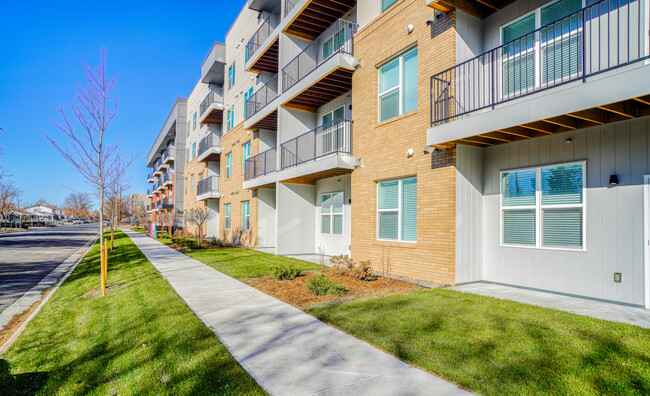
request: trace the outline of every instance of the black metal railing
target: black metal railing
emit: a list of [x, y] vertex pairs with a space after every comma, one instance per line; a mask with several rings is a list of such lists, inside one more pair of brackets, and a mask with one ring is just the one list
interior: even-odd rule
[[293, 139], [281, 144], [281, 170], [294, 166], [334, 153], [352, 154], [352, 121], [348, 120], [333, 120]]
[[334, 55], [340, 52], [342, 53], [353, 54], [353, 36], [357, 29], [357, 25], [353, 23], [342, 19], [338, 19], [317, 38], [311, 43], [282, 69], [282, 92], [285, 92], [324, 62]]
[[223, 103], [223, 99], [224, 95], [222, 88], [214, 88], [216, 89], [211, 89], [202, 102], [200, 106], [200, 111], [201, 117], [202, 119], [205, 113], [209, 108], [212, 104], [219, 103]]
[[300, 0], [284, 0], [284, 16], [287, 16], [293, 9]]
[[147, 191], [147, 196], [151, 196], [152, 195], [152, 191], [153, 190], [149, 189]]
[[153, 177], [153, 172], [149, 172], [151, 173], [148, 173], [147, 180], [153, 180], [154, 176]]
[[271, 34], [279, 24], [281, 20], [280, 9], [281, 6], [279, 2], [278, 4], [265, 19], [258, 29], [253, 35], [249, 41], [246, 48], [247, 52], [247, 60], [253, 59], [254, 55], [261, 45]]
[[246, 101], [246, 119], [250, 118], [278, 96], [278, 74], [276, 74]]
[[431, 77], [431, 125], [448, 122], [464, 115], [537, 92], [581, 79], [585, 81], [590, 76], [648, 58], [648, 49], [645, 43], [646, 32], [643, 28], [643, 8], [640, 0], [604, 0], [540, 28], [527, 35], [502, 45], [439, 73]]
[[209, 149], [213, 147], [220, 147], [220, 136], [214, 132], [210, 132], [209, 134], [202, 139], [199, 143], [198, 152], [197, 156], [200, 156]]
[[197, 184], [197, 196], [212, 192], [219, 192], [219, 176], [210, 176], [201, 180]]
[[272, 148], [267, 150], [254, 156], [248, 158], [245, 163], [245, 180], [249, 180], [258, 177], [277, 171], [277, 147]]
[[157, 172], [158, 171], [162, 163], [162, 156], [161, 154], [161, 158], [159, 158], [155, 163], [154, 168]]

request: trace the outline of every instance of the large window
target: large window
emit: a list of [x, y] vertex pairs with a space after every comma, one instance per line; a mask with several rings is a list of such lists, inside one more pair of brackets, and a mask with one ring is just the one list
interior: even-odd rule
[[245, 91], [244, 102], [244, 119], [246, 119], [247, 115], [247, 107], [246, 103], [248, 100], [248, 99], [252, 97], [254, 92], [253, 91], [254, 87], [250, 87], [250, 88], [246, 93]]
[[381, 2], [382, 12], [384, 11], [397, 2], [397, 0], [380, 0]]
[[249, 141], [242, 145], [242, 168], [244, 174], [246, 171], [246, 161], [251, 155], [251, 142]]
[[322, 125], [323, 127], [319, 141], [320, 147], [317, 147], [317, 156], [323, 155], [341, 148], [345, 147], [346, 143], [345, 128], [343, 124], [336, 122], [337, 121], [344, 120], [345, 113], [343, 105], [334, 110], [323, 115], [322, 118]]
[[235, 61], [233, 61], [233, 63], [229, 66], [228, 71], [228, 84], [227, 88], [229, 89], [233, 87], [235, 83]]
[[249, 201], [242, 201], [241, 206], [241, 210], [242, 216], [241, 223], [242, 231], [246, 231], [250, 229], [249, 216]]
[[380, 239], [415, 242], [417, 239], [417, 178], [413, 177], [402, 179], [378, 182], [377, 236]]
[[226, 177], [227, 179], [232, 177], [232, 152], [226, 154]]
[[196, 158], [196, 142], [193, 142], [192, 147], [192, 159]]
[[231, 130], [234, 126], [234, 105], [227, 110], [227, 130]]
[[418, 91], [417, 87], [418, 65], [418, 47], [410, 50], [385, 64], [379, 68], [379, 120], [383, 121], [411, 111], [417, 109], [418, 105]]
[[344, 196], [343, 192], [337, 192], [335, 193], [327, 193], [321, 195], [321, 233], [325, 235], [343, 235], [343, 206]]
[[192, 130], [195, 130], [197, 126], [197, 112], [194, 112], [193, 115], [192, 126]]
[[337, 52], [344, 46], [345, 42], [345, 29], [341, 28], [340, 30], [336, 32], [327, 40], [323, 43], [322, 50], [322, 59], [324, 60], [328, 58], [333, 54]]
[[227, 231], [231, 228], [231, 204], [229, 203], [224, 205], [224, 227]]
[[515, 245], [535, 247], [568, 248], [584, 249], [584, 162], [558, 165], [501, 172], [501, 197], [502, 241], [503, 245]]

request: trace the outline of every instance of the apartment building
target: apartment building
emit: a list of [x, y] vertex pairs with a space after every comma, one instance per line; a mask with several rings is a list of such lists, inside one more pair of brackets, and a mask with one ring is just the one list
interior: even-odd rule
[[[553, 0], [549, 1], [445, 0], [248, 0], [226, 37], [220, 143], [209, 154], [216, 162], [210, 175], [218, 176], [218, 225], [213, 228], [220, 237], [246, 246], [271, 248], [277, 254], [350, 254], [355, 260], [371, 260], [376, 270], [405, 278], [451, 284], [486, 281], [650, 308], [650, 109], [649, 0]], [[199, 166], [201, 155], [190, 175], [207, 171], [208, 165]], [[196, 86], [197, 99], [208, 92]]]
[[150, 214], [150, 222], [166, 231], [170, 228], [175, 229], [183, 226], [183, 194], [175, 194], [182, 190], [185, 155], [187, 103], [186, 98], [177, 98], [170, 112], [147, 155], [147, 167], [152, 169], [148, 177], [148, 182], [153, 184], [152, 189], [148, 191], [147, 196], [150, 200], [150, 204], [147, 209]]

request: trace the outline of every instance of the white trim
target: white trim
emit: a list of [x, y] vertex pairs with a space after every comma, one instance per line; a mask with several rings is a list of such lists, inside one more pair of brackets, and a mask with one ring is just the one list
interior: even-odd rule
[[378, 76], [378, 83], [381, 76], [381, 69], [397, 59], [398, 63], [399, 82], [396, 86], [381, 92], [378, 91], [378, 99], [377, 106], [378, 122], [386, 121], [395, 117], [388, 118], [382, 121], [381, 106], [381, 101], [382, 97], [397, 90], [399, 91], [398, 96], [399, 100], [398, 114], [394, 117], [405, 114], [404, 109], [404, 72], [403, 74], [404, 66], [404, 56], [417, 49], [419, 47], [414, 46], [378, 66], [377, 70]]
[[[417, 175], [413, 176], [408, 176], [399, 178], [395, 178], [377, 181], [376, 192], [376, 240], [379, 241], [393, 242], [408, 243], [417, 243], [417, 236], [415, 241], [406, 240], [402, 239], [403, 223], [403, 180], [415, 179], [417, 184]], [[392, 181], [398, 181], [398, 205], [396, 209], [379, 209], [379, 187], [382, 182], [390, 182]], [[380, 235], [380, 213], [389, 213], [391, 212], [396, 212], [398, 217], [398, 234], [397, 239], [381, 238]], [[416, 196], [416, 222], [417, 220], [417, 194]], [[417, 229], [415, 234], [417, 235]]]
[[643, 304], [646, 309], [650, 309], [650, 175], [643, 175], [643, 259], [644, 263], [643, 270], [643, 291]]
[[[332, 192], [325, 192], [320, 194], [320, 211], [319, 216], [320, 234], [329, 237], [340, 237], [344, 236], [344, 220], [344, 216], [345, 196], [344, 191], [334, 191]], [[343, 197], [342, 203], [341, 212], [334, 212], [334, 205], [332, 205], [332, 212], [328, 213], [323, 213], [322, 196], [327, 195], [331, 195], [332, 199], [337, 194], [341, 194]], [[339, 234], [334, 233], [334, 215], [340, 215], [342, 220], [342, 226], [341, 233]], [[330, 233], [324, 233], [322, 228], [323, 216], [330, 216]]]

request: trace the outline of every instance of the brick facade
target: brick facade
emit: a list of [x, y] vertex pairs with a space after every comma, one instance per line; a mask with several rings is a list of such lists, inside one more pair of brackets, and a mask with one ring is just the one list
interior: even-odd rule
[[[420, 0], [402, 0], [360, 30], [354, 38], [355, 57], [361, 60], [361, 67], [354, 72], [352, 97], [354, 126], [353, 155], [362, 159], [361, 168], [352, 172], [352, 228], [351, 249], [352, 257], [357, 260], [371, 260], [376, 271], [389, 261], [392, 275], [449, 284], [454, 284], [455, 258], [455, 208], [456, 182], [455, 153], [453, 149], [440, 153], [424, 154], [426, 143], [426, 130], [430, 124], [430, 76], [455, 64], [455, 41], [454, 14], [442, 17], [429, 26], [426, 21], [434, 15], [433, 10]], [[418, 192], [417, 211], [417, 243], [377, 241], [377, 182], [382, 180], [416, 175]], [[378, 121], [378, 65], [414, 45], [418, 46], [418, 109], [382, 122]], [[410, 23], [416, 28], [408, 34], [407, 27]], [[413, 156], [406, 155], [409, 148], [414, 150]]]
[[[203, 177], [207, 177], [208, 172], [206, 163], [199, 163], [195, 157], [190, 163], [185, 164], [184, 171], [183, 191], [184, 195], [184, 213], [191, 209], [205, 208], [207, 204], [203, 201], [197, 201], [197, 185], [201, 177], [201, 172], [203, 172]], [[183, 219], [184, 230], [194, 235], [198, 234], [197, 226], [187, 222]], [[206, 236], [206, 225], [204, 225], [202, 235]], [[192, 175], [193, 177], [193, 184], [192, 181]]]
[[[219, 227], [222, 240], [248, 247], [257, 247], [257, 199], [255, 193], [242, 187], [244, 180], [244, 170], [242, 164], [243, 146], [246, 142], [251, 141], [251, 155], [258, 153], [258, 141], [255, 137], [256, 133], [244, 129], [244, 123], [241, 122], [221, 137], [221, 146], [223, 150], [221, 155], [220, 170], [221, 177], [220, 182], [220, 187], [223, 197], [220, 201], [220, 223]], [[249, 208], [249, 218], [250, 230], [242, 231], [242, 220], [241, 203], [246, 200], [250, 201]], [[225, 230], [225, 204], [231, 204], [231, 226], [229, 230]], [[231, 178], [226, 178], [226, 157], [227, 153], [232, 153], [232, 174]]]

